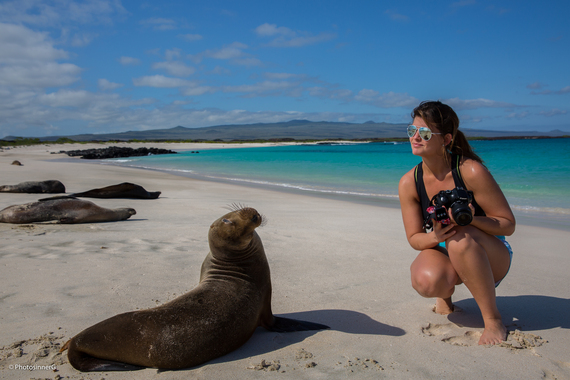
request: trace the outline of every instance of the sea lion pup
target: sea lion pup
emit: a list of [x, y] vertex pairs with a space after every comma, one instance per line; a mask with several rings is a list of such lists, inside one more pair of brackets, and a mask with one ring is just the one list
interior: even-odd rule
[[135, 210], [130, 208], [107, 209], [88, 201], [66, 196], [45, 199], [21, 205], [15, 205], [7, 207], [0, 211], [0, 222], [18, 224], [44, 222], [57, 220], [61, 223], [67, 224], [84, 223], [105, 222], [125, 220], [136, 214]]
[[20, 183], [16, 185], [8, 185], [0, 186], [0, 192], [19, 193], [65, 193], [65, 187], [61, 181], [55, 180], [48, 180], [44, 181], [29, 181]]
[[68, 358], [71, 365], [81, 371], [106, 371], [133, 370], [148, 367], [163, 369], [181, 369], [196, 366], [235, 350], [248, 341], [258, 325], [275, 332], [327, 329], [326, 325], [283, 318], [274, 316], [271, 309], [271, 284], [269, 267], [260, 237], [254, 230], [263, 222], [262, 216], [253, 208], [240, 207], [216, 220], [211, 226], [208, 234], [210, 250], [202, 265], [199, 284], [189, 292], [163, 305], [150, 309], [119, 314], [92, 326], [81, 332], [65, 344], [61, 350], [68, 349]]
[[161, 193], [160, 191], [154, 192], [149, 192], [140, 185], [125, 182], [120, 184], [90, 190], [84, 192], [71, 194], [72, 196], [77, 197], [104, 198], [126, 198], [149, 199], [157, 199]]

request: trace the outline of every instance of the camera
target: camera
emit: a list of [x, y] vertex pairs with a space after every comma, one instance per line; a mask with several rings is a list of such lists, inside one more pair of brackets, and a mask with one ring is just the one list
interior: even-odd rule
[[433, 197], [431, 202], [435, 209], [433, 218], [437, 221], [444, 221], [449, 218], [447, 210], [451, 208], [451, 214], [453, 218], [458, 225], [463, 226], [470, 224], [473, 218], [471, 210], [469, 206], [473, 199], [473, 192], [468, 191], [461, 187], [457, 187], [452, 190], [443, 190], [441, 191]]

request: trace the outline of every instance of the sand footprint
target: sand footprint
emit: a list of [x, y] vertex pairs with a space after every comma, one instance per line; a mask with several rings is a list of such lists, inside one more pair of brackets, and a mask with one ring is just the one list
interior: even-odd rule
[[[478, 346], [479, 340], [482, 334], [481, 331], [466, 330], [459, 325], [453, 323], [441, 324], [433, 324], [429, 323], [420, 331], [425, 335], [439, 338], [443, 342], [454, 345], [463, 346]], [[537, 355], [538, 355], [533, 348], [542, 346], [547, 341], [537, 335], [529, 333], [524, 333], [517, 329], [508, 333], [506, 341], [496, 346], [507, 348], [511, 350], [528, 350]]]
[[428, 336], [439, 336], [446, 335], [453, 331], [455, 326], [457, 326], [452, 323], [442, 324], [434, 324], [428, 323], [428, 325], [424, 327], [422, 327], [422, 333]]
[[422, 328], [422, 333], [429, 336], [439, 337], [441, 341], [454, 345], [467, 346], [477, 345], [481, 334], [481, 332], [462, 329], [460, 326], [453, 323], [441, 324], [434, 324], [428, 323], [428, 326]]
[[476, 331], [467, 331], [461, 336], [455, 336], [448, 338], [441, 339], [442, 341], [453, 345], [464, 346], [469, 346], [478, 345], [479, 340], [482, 334]]

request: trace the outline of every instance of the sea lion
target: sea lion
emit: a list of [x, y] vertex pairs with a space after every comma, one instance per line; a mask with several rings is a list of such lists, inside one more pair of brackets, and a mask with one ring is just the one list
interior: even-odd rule
[[68, 348], [68, 358], [71, 365], [81, 371], [104, 371], [133, 370], [148, 367], [173, 370], [193, 367], [226, 354], [240, 347], [250, 338], [258, 326], [279, 332], [326, 329], [330, 327], [324, 325], [273, 316], [271, 308], [271, 286], [269, 266], [260, 237], [254, 230], [262, 223], [263, 218], [255, 209], [247, 207], [237, 207], [233, 211], [216, 220], [211, 226], [208, 234], [210, 251], [202, 264], [199, 283], [193, 290], [163, 305], [150, 309], [119, 314], [90, 327], [75, 336], [63, 346], [62, 351]]
[[19, 166], [23, 166], [23, 165], [20, 161], [16, 160], [15, 160], [10, 164], [12, 165]]
[[72, 196], [77, 197], [104, 198], [126, 198], [149, 199], [157, 199], [161, 193], [160, 191], [154, 192], [149, 192], [141, 186], [131, 183], [125, 183], [89, 190], [84, 192], [71, 194]]
[[44, 181], [29, 181], [20, 183], [16, 185], [6, 185], [0, 186], [0, 192], [19, 193], [65, 193], [65, 186], [60, 181], [56, 180], [48, 180]]
[[51, 221], [55, 220], [66, 224], [85, 223], [104, 222], [125, 220], [136, 214], [135, 210], [131, 208], [127, 208], [109, 209], [101, 207], [89, 201], [64, 196], [46, 199], [21, 205], [15, 205], [7, 207], [0, 211], [0, 222], [19, 224]]

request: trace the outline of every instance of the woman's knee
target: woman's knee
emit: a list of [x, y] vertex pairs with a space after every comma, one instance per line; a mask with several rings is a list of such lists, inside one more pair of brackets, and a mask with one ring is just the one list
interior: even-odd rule
[[416, 266], [412, 265], [411, 270], [411, 277], [412, 287], [421, 295], [425, 297], [438, 297], [443, 293], [449, 292], [449, 290], [453, 288], [457, 280], [454, 276], [455, 273], [448, 273], [440, 267], [434, 267]]
[[479, 242], [478, 235], [482, 232], [479, 230], [471, 226], [455, 226], [456, 233], [448, 239], [446, 244], [449, 254], [460, 254], [473, 251], [481, 248], [481, 244]]
[[434, 283], [438, 280], [428, 271], [417, 271], [412, 273], [411, 278], [412, 286], [419, 294], [425, 297], [432, 297], [436, 287]]

